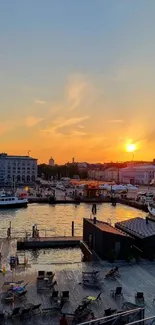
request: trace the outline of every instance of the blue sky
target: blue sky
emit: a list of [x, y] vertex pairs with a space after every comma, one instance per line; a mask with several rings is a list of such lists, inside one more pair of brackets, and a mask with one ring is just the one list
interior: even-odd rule
[[37, 0], [17, 1], [6, 0], [0, 2], [0, 111], [1, 115], [0, 128], [0, 145], [3, 151], [22, 154], [31, 149], [32, 155], [38, 157], [40, 161], [46, 161], [52, 154], [59, 163], [70, 160], [73, 155], [78, 160], [100, 161], [128, 159], [128, 155], [123, 148], [127, 142], [135, 142], [137, 146], [137, 158], [144, 158], [144, 147], [148, 159], [152, 159], [152, 152], [155, 140], [154, 124], [155, 110], [155, 97], [154, 93], [155, 81], [155, 66], [154, 62], [155, 44], [155, 0]]

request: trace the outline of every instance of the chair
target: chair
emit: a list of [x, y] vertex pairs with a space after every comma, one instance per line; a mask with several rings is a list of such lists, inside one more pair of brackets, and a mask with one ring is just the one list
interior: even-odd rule
[[25, 296], [27, 292], [28, 291], [24, 291], [22, 292], [18, 293], [20, 292], [15, 292], [14, 295], [16, 298], [21, 299], [26, 299], [26, 296]]
[[140, 302], [144, 303], [144, 296], [143, 292], [137, 292], [135, 296], [135, 299]]
[[111, 314], [111, 308], [107, 308], [109, 309], [105, 309], [104, 312], [104, 316], [110, 316]]
[[36, 312], [41, 313], [40, 306], [41, 308], [41, 304], [39, 304], [32, 306], [31, 311], [31, 312], [33, 315], [37, 315], [36, 314], [38, 313]]
[[116, 313], [117, 311], [117, 309], [113, 309], [109, 308], [104, 311], [104, 316], [110, 316]]
[[11, 314], [8, 314], [9, 317], [12, 318], [19, 316], [20, 316], [21, 307], [17, 307], [15, 308], [14, 308]]
[[95, 301], [101, 300], [101, 296], [102, 292], [101, 292], [97, 295], [99, 296], [88, 296], [83, 299], [83, 302], [88, 301], [93, 302], [97, 302]]
[[61, 299], [66, 301], [69, 300], [69, 291], [62, 291], [61, 295]]
[[2, 311], [0, 311], [0, 324], [3, 324], [5, 321], [5, 313]]
[[59, 291], [53, 291], [51, 296], [50, 297], [51, 300], [58, 300]]
[[22, 320], [28, 317], [31, 317], [31, 311], [32, 307], [30, 308], [26, 308], [21, 311], [20, 318]]
[[115, 291], [113, 290], [111, 290], [112, 296], [114, 299], [115, 299], [120, 296], [122, 296], [122, 287], [116, 287]]
[[1, 292], [2, 300], [4, 300], [4, 302], [9, 302], [7, 303], [11, 302], [11, 304], [14, 300], [14, 295], [12, 293], [8, 292], [3, 292], [2, 294]]
[[53, 272], [51, 271], [47, 271], [46, 274], [47, 277], [52, 277], [53, 276]]
[[46, 275], [45, 272], [46, 271], [38, 271], [38, 275], [37, 279], [44, 279]]
[[46, 288], [50, 288], [50, 289], [54, 287], [56, 284], [57, 286], [57, 281], [54, 281], [54, 282], [47, 285]]

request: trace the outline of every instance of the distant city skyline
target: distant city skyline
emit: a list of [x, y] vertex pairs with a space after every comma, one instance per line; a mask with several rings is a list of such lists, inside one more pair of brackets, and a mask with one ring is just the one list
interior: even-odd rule
[[18, 0], [14, 1], [2, 1], [0, 5], [0, 32], [1, 42], [0, 65], [0, 111], [1, 115], [0, 128], [0, 143], [1, 151], [10, 154], [25, 155], [31, 149], [31, 156], [38, 158], [39, 163], [48, 161], [51, 153], [57, 164], [65, 163], [73, 157], [79, 161], [99, 162], [132, 160], [132, 153], [126, 151], [126, 145], [133, 144], [137, 147], [134, 156], [134, 160], [150, 160], [154, 159], [155, 135], [154, 127], [155, 113], [155, 64], [154, 60], [155, 44], [155, 22], [154, 18], [155, 8], [155, 0], [138, 0], [134, 1], [126, 0], [80, 0], [76, 1], [68, 0], [47, 1], [37, 0], [31, 0], [23, 1]]

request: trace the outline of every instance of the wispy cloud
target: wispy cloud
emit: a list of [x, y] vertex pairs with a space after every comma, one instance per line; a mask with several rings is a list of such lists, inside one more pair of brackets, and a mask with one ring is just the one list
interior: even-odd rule
[[113, 119], [115, 120], [110, 120], [107, 122], [112, 123], [123, 123], [125, 121], [121, 119]]
[[28, 116], [25, 121], [25, 125], [28, 127], [33, 127], [40, 123], [40, 122], [44, 120], [44, 118], [41, 118], [33, 116]]
[[36, 100], [35, 99], [35, 104], [38, 104], [43, 105], [47, 103], [46, 101], [42, 100], [38, 100], [40, 99]]
[[66, 127], [72, 126], [77, 124], [90, 118], [88, 117], [90, 116], [80, 116], [82, 117], [65, 118], [59, 118], [53, 122], [52, 126], [50, 128], [43, 130], [44, 133], [51, 134], [59, 134], [61, 133], [61, 129], [65, 128]]
[[86, 127], [82, 125], [78, 125], [78, 128], [83, 129]]
[[85, 93], [87, 89], [88, 86], [86, 80], [81, 76], [77, 75], [75, 76], [71, 76], [69, 79], [68, 86], [67, 84], [66, 91], [66, 98], [68, 106], [68, 107], [70, 110], [74, 110], [79, 107], [84, 99]]

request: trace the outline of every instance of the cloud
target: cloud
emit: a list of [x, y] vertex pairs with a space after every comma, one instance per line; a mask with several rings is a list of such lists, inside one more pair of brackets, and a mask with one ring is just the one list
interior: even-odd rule
[[42, 121], [44, 120], [44, 118], [40, 118], [33, 116], [28, 116], [25, 121], [25, 125], [28, 127], [32, 127], [37, 125], [38, 124]]
[[82, 76], [74, 75], [76, 76], [72, 76], [69, 78], [69, 82], [66, 88], [66, 98], [68, 105], [68, 107], [70, 110], [74, 110], [79, 107], [82, 102], [84, 99], [85, 93], [87, 89], [88, 85], [86, 81]]
[[83, 129], [86, 127], [82, 125], [78, 125], [78, 128]]
[[50, 128], [43, 130], [44, 133], [53, 134], [51, 135], [56, 134], [60, 134], [61, 129], [63, 129], [63, 128], [75, 125], [81, 122], [81, 121], [85, 121], [85, 120], [89, 119], [89, 116], [81, 116], [83, 117], [79, 117], [67, 118], [69, 119], [65, 118], [59, 118], [54, 121], [52, 126]]
[[123, 123], [125, 121], [121, 119], [117, 119], [115, 120], [110, 120], [107, 122], [112, 123]]
[[47, 103], [46, 101], [42, 100], [35, 100], [35, 104], [38, 104], [43, 105]]

